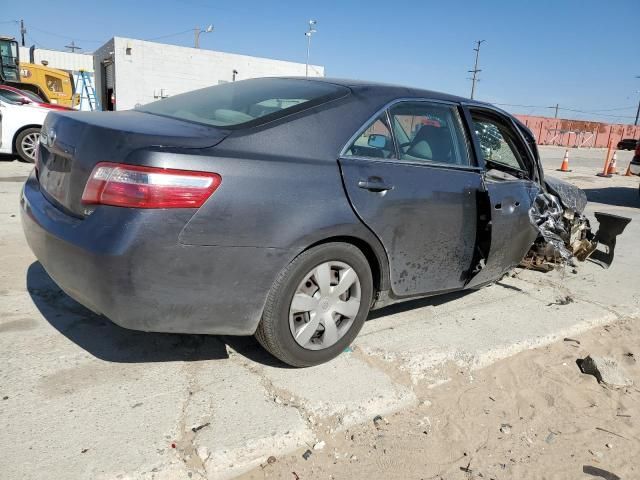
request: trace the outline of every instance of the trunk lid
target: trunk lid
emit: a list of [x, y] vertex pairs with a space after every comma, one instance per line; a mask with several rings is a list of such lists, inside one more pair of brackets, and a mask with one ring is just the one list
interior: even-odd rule
[[38, 162], [38, 177], [43, 194], [56, 206], [74, 216], [84, 217], [84, 207], [81, 202], [82, 193], [94, 166], [102, 161], [137, 164], [133, 153], [141, 149], [200, 149], [215, 146], [229, 134], [226, 130], [135, 111], [119, 112], [49, 112], [42, 128]]

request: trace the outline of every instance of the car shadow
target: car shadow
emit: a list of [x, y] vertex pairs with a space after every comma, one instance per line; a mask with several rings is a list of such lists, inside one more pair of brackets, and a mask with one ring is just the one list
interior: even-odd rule
[[640, 197], [638, 187], [607, 187], [605, 188], [593, 188], [583, 189], [589, 202], [593, 202], [615, 206], [630, 207], [636, 208], [640, 207]]
[[430, 306], [436, 306], [456, 300], [477, 290], [464, 290], [446, 294], [406, 301], [381, 308], [370, 312], [367, 321], [371, 321], [385, 316], [392, 315]]
[[265, 352], [253, 337], [244, 337], [161, 333], [145, 332], [126, 329], [115, 324], [103, 316], [96, 314], [79, 304], [60, 289], [47, 273], [39, 262], [35, 262], [29, 266], [26, 277], [27, 289], [33, 302], [45, 319], [57, 330], [71, 341], [98, 359], [116, 363], [135, 363], [185, 361], [223, 360], [229, 358], [227, 346], [245, 358], [264, 365], [280, 368], [291, 368]]
[[0, 162], [5, 162], [20, 161], [20, 160], [16, 155], [10, 154], [0, 154]]
[[[26, 277], [27, 289], [34, 304], [47, 322], [68, 339], [98, 359], [116, 363], [149, 363], [160, 362], [222, 360], [229, 358], [228, 347], [247, 359], [266, 366], [281, 368], [293, 368], [272, 356], [251, 336], [226, 336], [145, 332], [127, 329], [117, 325], [105, 317], [89, 310], [71, 298], [57, 286], [39, 262], [34, 262], [29, 266]], [[413, 300], [385, 307], [371, 312], [367, 321], [428, 306], [435, 306], [455, 300], [469, 294], [475, 290], [468, 290]]]

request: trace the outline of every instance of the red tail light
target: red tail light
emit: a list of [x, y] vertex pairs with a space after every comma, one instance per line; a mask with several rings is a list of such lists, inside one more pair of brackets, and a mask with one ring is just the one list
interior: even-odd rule
[[95, 166], [83, 192], [82, 200], [83, 204], [97, 204], [141, 208], [199, 208], [221, 184], [221, 176], [215, 173], [168, 169], [121, 164], [106, 162], [101, 162]]

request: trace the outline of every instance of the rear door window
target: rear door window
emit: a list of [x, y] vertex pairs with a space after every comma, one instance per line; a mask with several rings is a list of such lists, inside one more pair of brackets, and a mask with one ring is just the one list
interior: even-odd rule
[[386, 114], [383, 114], [373, 121], [355, 140], [344, 153], [345, 156], [351, 156], [386, 159], [395, 157], [394, 146], [391, 133], [387, 121]]
[[398, 155], [401, 160], [446, 164], [460, 166], [468, 166], [470, 162], [466, 139], [463, 133], [461, 121], [456, 107], [451, 105], [419, 101], [420, 102], [403, 102], [396, 104], [390, 108], [389, 113], [393, 130], [398, 146]]

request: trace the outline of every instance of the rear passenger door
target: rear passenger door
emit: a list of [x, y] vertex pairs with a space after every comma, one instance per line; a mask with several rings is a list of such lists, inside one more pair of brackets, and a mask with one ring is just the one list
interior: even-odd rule
[[529, 219], [529, 211], [539, 191], [536, 179], [537, 164], [523, 137], [512, 120], [499, 112], [486, 108], [470, 108], [467, 112], [480, 162], [484, 164], [484, 181], [489, 197], [488, 207], [489, 215], [483, 232], [479, 232], [479, 250], [484, 258], [481, 269], [473, 277], [467, 286], [471, 287], [498, 279], [511, 268], [519, 264], [537, 237], [538, 232]]
[[472, 162], [458, 104], [426, 101], [407, 101], [395, 103], [362, 128], [345, 148], [339, 160], [346, 190], [354, 209], [363, 222], [376, 234], [383, 244], [389, 258], [392, 293], [399, 297], [456, 290], [464, 286], [470, 273], [476, 237], [476, 197], [482, 186], [481, 169]]

